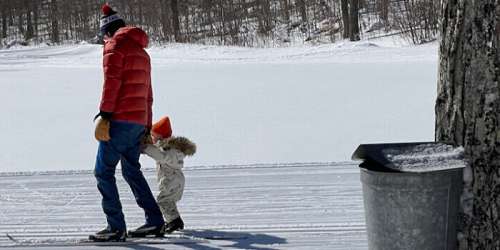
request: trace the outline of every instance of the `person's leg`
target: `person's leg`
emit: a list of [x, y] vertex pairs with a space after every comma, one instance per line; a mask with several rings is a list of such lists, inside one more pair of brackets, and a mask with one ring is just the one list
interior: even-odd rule
[[184, 188], [185, 180], [184, 176], [181, 170], [169, 168], [164, 166], [157, 168], [158, 172], [158, 182], [160, 191], [157, 198], [160, 207], [167, 223], [165, 227], [165, 233], [169, 234], [175, 231], [184, 229], [184, 223], [181, 217], [176, 204], [182, 197], [183, 192]]
[[130, 144], [126, 151], [124, 151], [121, 158], [122, 172], [124, 178], [129, 185], [135, 197], [137, 204], [144, 210], [146, 219], [146, 225], [159, 226], [165, 223], [162, 217], [162, 214], [156, 202], [148, 184], [141, 170], [140, 171], [141, 166], [139, 162], [140, 152], [140, 142], [144, 132], [144, 127], [139, 125], [129, 124], [130, 128], [129, 131], [130, 139]]
[[[97, 187], [102, 196], [102, 207], [107, 219], [109, 230], [121, 230], [125, 231], [126, 227], [123, 213], [121, 203], [120, 203], [118, 190], [116, 185], [115, 172], [116, 166], [120, 158], [119, 154], [113, 146], [111, 141], [106, 142], [99, 142], [99, 146], [96, 161], [94, 173], [97, 180]], [[112, 141], [118, 138], [112, 137]]]
[[176, 204], [181, 198], [183, 193], [185, 180], [183, 173], [179, 170], [175, 170], [167, 167], [157, 167], [158, 179], [159, 193], [157, 197], [157, 201], [160, 208], [167, 223], [171, 222], [176, 219], [180, 217]]

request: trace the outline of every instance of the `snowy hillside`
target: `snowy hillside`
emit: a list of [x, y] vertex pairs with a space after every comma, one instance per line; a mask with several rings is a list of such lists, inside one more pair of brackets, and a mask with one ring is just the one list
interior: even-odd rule
[[[434, 107], [437, 65], [437, 45], [432, 44], [415, 47], [398, 44], [390, 38], [382, 40], [356, 43], [344, 42], [329, 45], [266, 49], [188, 45], [171, 45], [149, 49], [153, 63], [153, 80], [155, 96], [154, 118], [169, 114], [173, 123], [174, 134], [187, 136], [198, 144], [199, 153], [187, 162], [187, 166], [227, 165], [265, 163], [324, 162], [347, 161], [358, 144], [373, 142], [428, 141], [433, 139]], [[97, 143], [93, 138], [93, 117], [97, 111], [102, 82], [101, 47], [94, 45], [27, 48], [0, 50], [0, 92], [2, 120], [0, 124], [1, 137], [0, 172], [93, 169]], [[145, 167], [153, 167], [152, 161], [144, 160]]]

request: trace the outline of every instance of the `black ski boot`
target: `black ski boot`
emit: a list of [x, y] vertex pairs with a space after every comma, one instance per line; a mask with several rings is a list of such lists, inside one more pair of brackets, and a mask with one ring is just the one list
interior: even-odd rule
[[165, 233], [170, 234], [174, 232], [174, 231], [183, 230], [184, 228], [184, 224], [183, 220], [179, 217], [166, 224]]
[[163, 237], [165, 233], [165, 227], [164, 225], [156, 226], [144, 225], [134, 230], [130, 230], [128, 233], [129, 238], [130, 237], [137, 237], [135, 238], [152, 236], [157, 237]]
[[107, 228], [105, 229], [100, 231], [93, 235], [90, 235], [89, 238], [90, 241], [99, 242], [125, 242], [127, 236], [126, 231], [120, 230], [111, 230]]

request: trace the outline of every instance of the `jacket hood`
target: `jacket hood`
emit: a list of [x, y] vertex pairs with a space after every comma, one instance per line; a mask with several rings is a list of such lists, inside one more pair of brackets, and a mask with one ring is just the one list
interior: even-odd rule
[[149, 40], [148, 36], [147, 35], [142, 29], [135, 27], [123, 27], [118, 30], [115, 34], [113, 38], [115, 40], [118, 42], [127, 39], [129, 39], [140, 45], [142, 48], [146, 48], [148, 46]]
[[176, 149], [183, 153], [183, 154], [187, 156], [191, 156], [195, 154], [196, 152], [196, 144], [184, 137], [179, 136], [179, 137], [172, 136], [170, 138], [162, 140], [159, 142], [159, 146], [163, 148], [165, 150], [172, 149]]

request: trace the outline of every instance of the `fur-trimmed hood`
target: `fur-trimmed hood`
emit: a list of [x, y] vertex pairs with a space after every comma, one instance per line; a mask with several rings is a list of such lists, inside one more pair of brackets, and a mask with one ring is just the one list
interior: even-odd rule
[[191, 141], [185, 137], [180, 136], [176, 137], [177, 136], [173, 136], [166, 139], [164, 139], [158, 142], [158, 145], [164, 150], [174, 149], [178, 150], [187, 156], [191, 156], [195, 154], [196, 152], [196, 144]]

